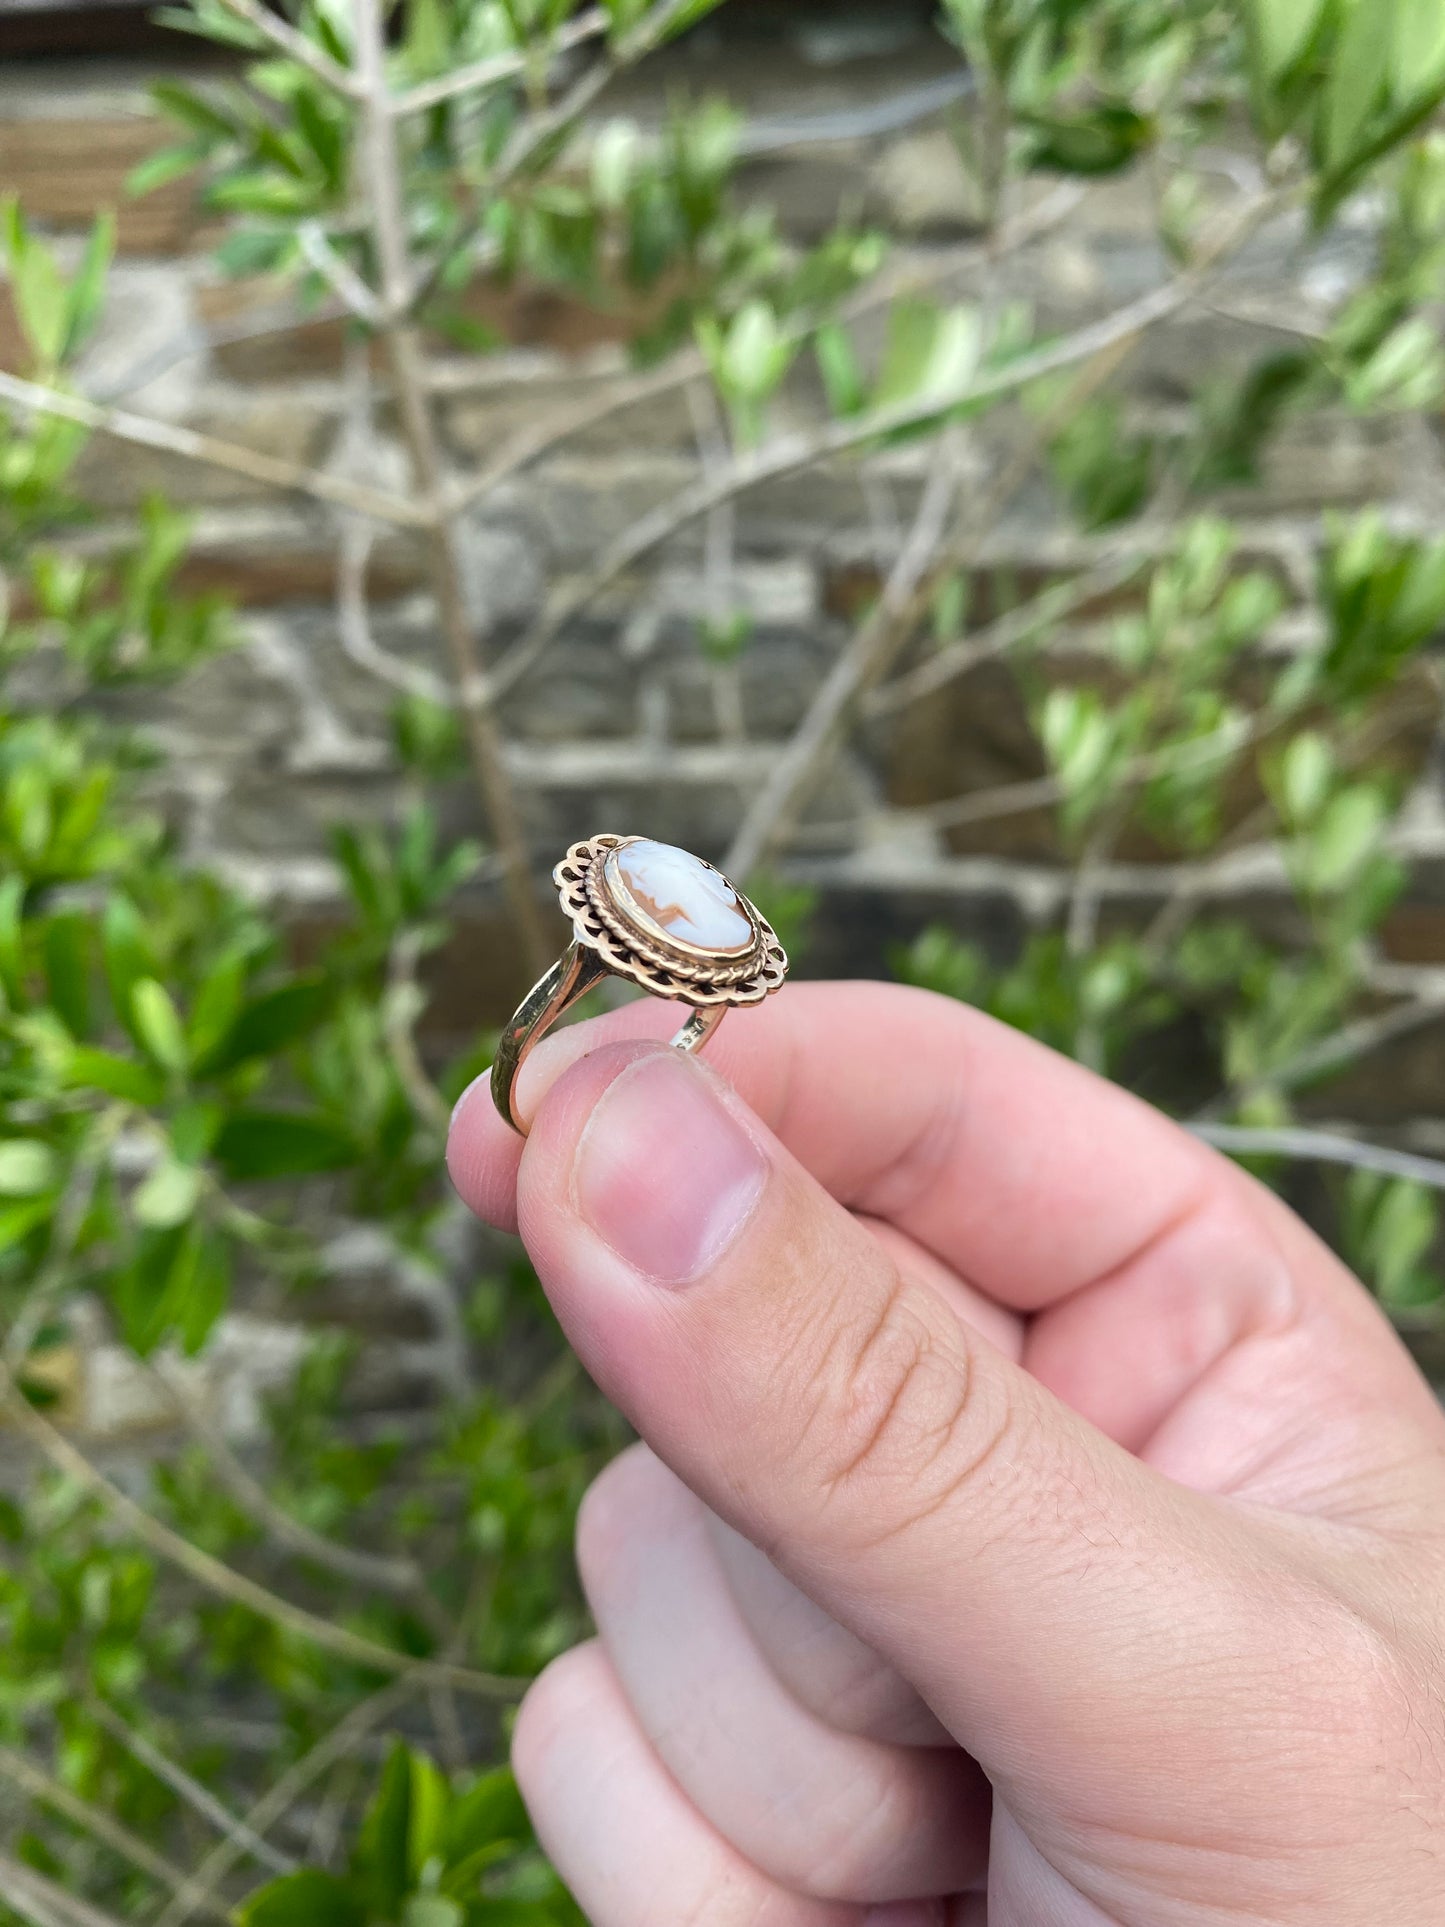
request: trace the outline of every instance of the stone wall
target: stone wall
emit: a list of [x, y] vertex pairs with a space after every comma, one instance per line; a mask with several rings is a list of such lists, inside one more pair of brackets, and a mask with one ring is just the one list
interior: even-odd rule
[[[758, 630], [734, 680], [698, 653], [702, 537], [693, 530], [603, 595], [509, 697], [504, 721], [540, 875], [567, 841], [602, 825], [641, 830], [717, 855], [889, 559], [922, 486], [926, 447], [759, 488], [739, 503], [737, 586]], [[169, 752], [164, 798], [189, 849], [284, 907], [302, 942], [324, 942], [337, 884], [325, 852], [328, 825], [391, 815], [402, 791], [385, 730], [392, 691], [348, 652], [333, 601], [337, 523], [327, 510], [257, 492], [235, 477], [97, 438], [85, 457], [83, 485], [104, 519], [84, 540], [109, 541], [148, 490], [162, 488], [196, 511], [192, 581], [224, 589], [243, 608], [247, 644], [145, 709], [144, 720]], [[750, 115], [744, 186], [802, 235], [823, 232], [844, 208], [888, 226], [919, 273], [944, 289], [967, 287], [972, 210], [968, 184], [929, 104], [950, 69], [923, 7], [739, 13], [737, 26], [704, 31], [610, 101], [647, 122], [676, 87], [725, 92]], [[790, 872], [821, 890], [808, 970], [881, 974], [892, 944], [939, 918], [1004, 953], [1057, 914], [1069, 876], [1044, 818], [1020, 818], [966, 832], [920, 830], [901, 810], [1038, 772], [1038, 757], [1010, 682], [976, 676], [861, 734], [816, 798]], [[223, 282], [208, 261], [204, 228], [180, 185], [121, 209], [121, 256], [106, 324], [83, 373], [92, 392], [296, 461], [356, 468], [344, 422], [355, 379], [334, 324], [266, 334], [272, 291]], [[474, 613], [492, 648], [505, 647], [548, 586], [587, 573], [605, 542], [696, 474], [695, 428], [676, 391], [609, 417], [479, 503], [467, 536]], [[0, 181], [63, 235], [118, 195], [126, 169], [165, 137], [145, 106], [146, 62], [15, 62], [0, 83]], [[1300, 597], [1280, 646], [1308, 631], [1311, 563], [1325, 508], [1378, 499], [1405, 524], [1438, 525], [1445, 487], [1434, 426], [1419, 420], [1383, 427], [1341, 418], [1303, 425], [1273, 451], [1264, 487], [1244, 501], [1246, 546]], [[481, 361], [439, 354], [434, 378], [457, 471], [475, 471], [520, 430], [621, 379], [627, 318], [515, 291], [487, 309], [514, 345]], [[1262, 235], [1229, 291], [1229, 314], [1195, 312], [1155, 334], [1130, 362], [1131, 403], [1141, 418], [1167, 418], [1206, 367], [1226, 368], [1262, 337], [1257, 323], [1323, 315], [1359, 266], [1368, 236], [1346, 223], [1324, 258], [1287, 279], [1288, 233]], [[1149, 287], [1161, 271], [1148, 212], [1134, 187], [1106, 184], [1008, 270], [1049, 324], [1083, 319]], [[1396, 980], [1445, 977], [1445, 836], [1428, 693], [1405, 734], [1421, 775], [1405, 831], [1418, 882], [1385, 934]], [[432, 1023], [440, 1041], [507, 1014], [521, 973], [497, 899], [479, 888], [439, 969]], [[1445, 1026], [1384, 1055], [1348, 1094], [1355, 1116], [1445, 1146]], [[1090, 559], [1041, 488], [1022, 496], [990, 542], [980, 579], [1001, 597]], [[379, 533], [369, 568], [378, 642], [404, 659], [442, 668], [414, 542]], [[1176, 869], [1144, 855], [1106, 873], [1108, 905], [1137, 909], [1175, 886]], [[1279, 875], [1253, 858], [1217, 869], [1209, 888], [1269, 911], [1284, 900]], [[386, 443], [363, 458], [371, 474], [402, 472]], [[453, 828], [473, 826], [469, 793], [445, 799]], [[800, 420], [816, 406], [803, 385], [786, 402]], [[1001, 453], [990, 444], [978, 454], [980, 484]]]

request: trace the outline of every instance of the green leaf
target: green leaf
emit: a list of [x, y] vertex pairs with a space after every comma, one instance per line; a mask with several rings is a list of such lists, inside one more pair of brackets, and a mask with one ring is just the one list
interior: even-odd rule
[[896, 303], [890, 313], [887, 344], [873, 402], [878, 409], [937, 398], [941, 405], [962, 397], [979, 364], [983, 341], [981, 320], [976, 309], [966, 306], [942, 310], [927, 302], [905, 300]]
[[697, 24], [721, 4], [723, 0], [686, 0], [684, 4], [670, 17], [661, 44], [678, 37]]
[[499, 1840], [520, 1841], [529, 1838], [530, 1826], [511, 1769], [499, 1767], [481, 1776], [466, 1793], [454, 1801], [447, 1823], [446, 1856], [450, 1863]]
[[163, 1102], [166, 1092], [165, 1082], [151, 1066], [102, 1049], [83, 1047], [73, 1051], [65, 1061], [64, 1080], [69, 1088], [97, 1090], [146, 1108], [154, 1108]]
[[178, 1074], [185, 1070], [188, 1058], [184, 1028], [174, 1003], [165, 988], [153, 977], [142, 977], [136, 981], [131, 990], [131, 1013], [138, 1040], [156, 1062], [166, 1069]]
[[1096, 783], [1107, 768], [1114, 744], [1114, 730], [1110, 716], [1096, 691], [1061, 688], [1050, 691], [1044, 703], [1040, 721], [1040, 732], [1048, 759], [1065, 790], [1073, 797]]
[[231, 1179], [242, 1180], [308, 1175], [344, 1169], [356, 1162], [357, 1148], [352, 1136], [321, 1117], [302, 1113], [242, 1107], [229, 1114], [216, 1140], [214, 1158]]
[[831, 412], [837, 417], [847, 418], [861, 413], [867, 402], [867, 391], [861, 366], [850, 334], [841, 324], [829, 323], [818, 330], [814, 342], [814, 350]]
[[1363, 149], [1365, 132], [1384, 91], [1389, 47], [1388, 23], [1380, 17], [1381, 0], [1344, 0], [1348, 10], [1333, 57], [1323, 103], [1323, 153], [1332, 171], [1346, 169]]
[[0, 879], [0, 988], [9, 1007], [15, 1011], [24, 1006], [24, 990], [23, 910], [25, 895], [25, 882], [18, 874]]
[[388, 1918], [394, 1916], [413, 1883], [409, 1853], [413, 1776], [409, 1749], [398, 1740], [388, 1757], [377, 1792], [365, 1814], [358, 1841], [356, 1860], [372, 1911]]
[[442, 1855], [450, 1797], [448, 1782], [434, 1762], [425, 1754], [414, 1752], [410, 1755], [411, 1779], [408, 1833], [408, 1861], [411, 1883], [419, 1882], [428, 1864]]
[[189, 1356], [198, 1353], [229, 1302], [232, 1276], [229, 1248], [217, 1235], [207, 1234], [200, 1243], [182, 1301], [176, 1309], [176, 1322], [184, 1350]]
[[1254, 38], [1264, 79], [1270, 85], [1276, 84], [1304, 53], [1326, 11], [1326, 0], [1252, 0], [1250, 12]]
[[137, 1189], [131, 1201], [132, 1214], [138, 1223], [153, 1228], [165, 1228], [180, 1224], [191, 1217], [200, 1194], [203, 1175], [197, 1168], [166, 1157], [155, 1167]]
[[751, 401], [763, 400], [774, 391], [787, 369], [793, 350], [770, 306], [762, 300], [749, 301], [734, 318], [725, 335], [722, 352], [715, 370], [725, 395]]
[[63, 355], [69, 359], [82, 348], [92, 333], [102, 311], [106, 277], [114, 251], [115, 235], [115, 216], [108, 210], [99, 215], [93, 225], [84, 256], [71, 282]]
[[1336, 767], [1334, 754], [1326, 738], [1314, 731], [1305, 731], [1293, 738], [1281, 758], [1279, 788], [1281, 801], [1288, 820], [1296, 826], [1312, 822], [1324, 806]]
[[308, 1869], [271, 1882], [239, 1907], [236, 1917], [241, 1927], [366, 1927], [366, 1908], [350, 1883], [320, 1870]]
[[84, 1038], [90, 1030], [91, 942], [89, 919], [77, 911], [58, 913], [50, 919], [45, 934], [44, 951], [47, 985], [51, 1004], [72, 1036], [78, 1039]]
[[1366, 861], [1374, 854], [1389, 811], [1379, 791], [1366, 784], [1356, 784], [1335, 794], [1325, 809], [1312, 835], [1307, 856], [1307, 875], [1310, 886], [1319, 893], [1342, 889], [1351, 884]]
[[199, 1065], [216, 1051], [235, 1022], [242, 1003], [253, 950], [251, 943], [240, 941], [229, 946], [208, 968], [193, 994], [187, 1030], [191, 1059]]
[[167, 115], [195, 133], [213, 141], [240, 140], [244, 133], [236, 118], [197, 90], [174, 81], [160, 80], [151, 85], [151, 97]]
[[1157, 135], [1157, 123], [1124, 102], [1107, 102], [1070, 116], [1021, 115], [1021, 122], [1030, 130], [1029, 163], [1034, 168], [1089, 177], [1105, 176], [1123, 170]]
[[1434, 92], [1445, 78], [1445, 7], [1437, 0], [1393, 0], [1391, 16], [1390, 76], [1395, 97], [1403, 101]]
[[199, 168], [207, 158], [207, 148], [194, 142], [169, 145], [150, 155], [132, 168], [125, 180], [125, 193], [132, 198], [141, 198]]
[[331, 1000], [331, 987], [323, 976], [302, 977], [248, 1001], [215, 1049], [197, 1067], [202, 1074], [212, 1075], [229, 1070], [255, 1057], [275, 1055], [310, 1033], [324, 1017]]
[[48, 1145], [34, 1140], [13, 1139], [0, 1142], [0, 1197], [27, 1198], [39, 1195], [53, 1187], [57, 1174], [57, 1162], [54, 1153]]
[[113, 1006], [118, 1018], [138, 1041], [132, 1007], [132, 991], [137, 979], [154, 974], [153, 958], [142, 918], [129, 898], [117, 892], [108, 898], [102, 919], [102, 953]]
[[64, 350], [68, 305], [66, 284], [49, 249], [30, 234], [14, 199], [3, 204], [3, 227], [14, 308], [24, 336], [38, 362], [47, 368], [59, 364]]
[[593, 144], [591, 160], [592, 188], [598, 206], [610, 212], [616, 212], [624, 206], [644, 150], [641, 131], [633, 119], [616, 118], [607, 122], [599, 132]]
[[48, 1194], [0, 1209], [0, 1253], [19, 1243], [32, 1231], [52, 1217], [54, 1209], [53, 1198]]
[[131, 1259], [110, 1281], [111, 1296], [124, 1338], [140, 1355], [147, 1355], [170, 1334], [179, 1330], [189, 1349], [195, 1350], [226, 1303], [230, 1273], [226, 1246], [194, 1216], [177, 1225], [141, 1226]]
[[402, 1927], [463, 1927], [464, 1915], [462, 1907], [455, 1901], [439, 1893], [418, 1893], [406, 1899], [402, 1914]]

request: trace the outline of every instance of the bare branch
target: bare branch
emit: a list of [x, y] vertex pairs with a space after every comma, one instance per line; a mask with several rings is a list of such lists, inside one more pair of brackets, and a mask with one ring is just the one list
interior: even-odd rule
[[152, 1360], [152, 1369], [194, 1437], [203, 1446], [218, 1477], [241, 1507], [275, 1544], [351, 1583], [419, 1603], [422, 1597], [435, 1604], [421, 1572], [411, 1560], [390, 1558], [342, 1545], [315, 1532], [278, 1506], [237, 1456], [222, 1432], [212, 1424], [185, 1378], [162, 1355]]
[[359, 100], [363, 94], [356, 75], [338, 62], [283, 18], [256, 0], [220, 0], [227, 11], [248, 25], [274, 48], [296, 61], [331, 89], [352, 100]]
[[53, 1465], [103, 1502], [115, 1521], [206, 1590], [230, 1600], [319, 1647], [370, 1671], [412, 1675], [426, 1685], [438, 1681], [487, 1698], [513, 1699], [525, 1684], [440, 1660], [418, 1660], [309, 1612], [228, 1566], [171, 1529], [123, 1492], [22, 1395], [8, 1371], [0, 1364], [0, 1410]]
[[[401, 187], [396, 125], [385, 78], [385, 42], [381, 0], [353, 0], [359, 68], [366, 90], [363, 152], [373, 231], [387, 321], [383, 331], [402, 428], [418, 487], [431, 505], [442, 502], [443, 460], [420, 338], [406, 316], [414, 292]], [[504, 867], [509, 902], [532, 969], [541, 974], [551, 951], [533, 889], [526, 833], [506, 761], [502, 736], [484, 680], [475, 634], [466, 603], [455, 527], [447, 512], [435, 508], [426, 521], [428, 564], [438, 615], [460, 701], [469, 756], [495, 847]]]
[[876, 607], [835, 663], [801, 724], [747, 810], [724, 863], [730, 873], [744, 878], [757, 869], [777, 840], [791, 829], [793, 816], [811, 776], [832, 749], [859, 691], [886, 666], [888, 655], [908, 631], [907, 617], [915, 605], [920, 583], [934, 559], [944, 526], [956, 502], [960, 478], [959, 431], [951, 430], [925, 492], [914, 523]]
[[692, 0], [659, 0], [551, 106], [525, 117], [479, 188], [467, 229], [433, 264], [414, 295], [414, 308], [423, 305], [441, 284], [451, 263], [472, 245], [481, 226], [485, 207], [493, 196], [525, 170], [532, 160], [574, 124], [619, 74], [655, 49], [667, 36], [675, 20], [692, 4]]
[[161, 377], [173, 367], [190, 358], [210, 354], [219, 349], [297, 331], [307, 327], [344, 318], [349, 309], [340, 300], [302, 308], [290, 297], [261, 304], [231, 321], [206, 327], [192, 321], [111, 380], [92, 390], [91, 400], [108, 405]]
[[[396, 1073], [416, 1113], [435, 1130], [445, 1133], [451, 1109], [427, 1073], [418, 1051], [414, 1029], [416, 1018], [425, 1001], [416, 978], [421, 952], [416, 932], [403, 932], [394, 943], [389, 956], [385, 1012], [385, 1035]], [[415, 1580], [429, 1601], [433, 1597], [413, 1568]]]
[[[269, 1830], [294, 1804], [301, 1794], [397, 1709], [423, 1684], [413, 1676], [403, 1676], [354, 1706], [328, 1734], [284, 1772], [245, 1816], [245, 1827], [259, 1835]], [[242, 1849], [230, 1837], [217, 1844], [197, 1868], [196, 1883], [206, 1901], [218, 1898], [217, 1888], [242, 1856]], [[159, 1918], [155, 1927], [184, 1927], [199, 1909], [197, 1903], [176, 1896]], [[76, 1922], [74, 1927], [114, 1927], [108, 1922]]]
[[[424, 111], [458, 95], [489, 87], [527, 72], [535, 57], [526, 49], [490, 56], [393, 96], [389, 109], [395, 117]], [[545, 53], [552, 59], [606, 33], [610, 19], [603, 8], [592, 8], [568, 21], [554, 37]]]
[[53, 1882], [13, 1856], [0, 1852], [0, 1889], [6, 1905], [35, 1927], [124, 1927], [117, 1917], [69, 1894]]
[[1023, 605], [1005, 612], [981, 630], [929, 655], [922, 663], [871, 692], [863, 700], [862, 711], [871, 719], [885, 717], [942, 688], [986, 661], [995, 660], [1034, 634], [1043, 625], [1063, 621], [1082, 607], [1128, 582], [1145, 564], [1138, 556], [1122, 560], [1110, 560], [1066, 582], [1051, 584]]
[[1195, 1120], [1187, 1126], [1191, 1133], [1216, 1148], [1236, 1156], [1275, 1155], [1353, 1167], [1411, 1181], [1429, 1188], [1445, 1192], [1445, 1161], [1368, 1142], [1340, 1133], [1297, 1127], [1257, 1128]]
[[383, 318], [382, 305], [370, 287], [336, 249], [319, 221], [309, 220], [301, 223], [296, 230], [296, 239], [307, 262], [327, 284], [344, 308], [373, 327], [379, 326]]
[[[90, 1710], [116, 1739], [157, 1778], [224, 1836], [234, 1840], [239, 1848], [278, 1876], [295, 1870], [297, 1863], [253, 1832], [199, 1782], [131, 1726], [105, 1701], [94, 1701]], [[188, 1875], [179, 1885], [191, 1886]]]
[[1225, 245], [1232, 245], [1286, 199], [1281, 193], [1258, 196], [1228, 227], [1227, 239], [1197, 264], [1140, 298], [1059, 341], [1022, 355], [969, 381], [953, 393], [933, 394], [783, 436], [738, 458], [723, 474], [702, 478], [640, 519], [607, 549], [593, 574], [552, 598], [544, 613], [487, 678], [493, 700], [514, 687], [565, 628], [628, 569], [728, 499], [905, 430], [940, 421], [961, 408], [1010, 394], [1036, 380], [1097, 359], [1125, 345], [1192, 302]]
[[1200, 1111], [1191, 1124], [1209, 1123], [1257, 1094], [1292, 1090], [1349, 1065], [1353, 1061], [1445, 1017], [1445, 1001], [1432, 996], [1405, 1001], [1348, 1023], [1304, 1049], [1281, 1066], [1243, 1086], [1222, 1093]]
[[376, 642], [370, 622], [365, 582], [375, 538], [373, 526], [358, 518], [348, 518], [338, 533], [336, 604], [338, 632], [344, 654], [359, 667], [397, 691], [450, 709], [455, 697], [451, 687], [423, 665], [407, 662], [391, 654]]
[[207, 1901], [202, 1889], [186, 1872], [177, 1867], [105, 1810], [93, 1806], [24, 1756], [10, 1747], [0, 1747], [0, 1773], [33, 1799], [41, 1802], [86, 1832], [173, 1893], [185, 1892], [216, 1919], [227, 1920], [227, 1912], [213, 1901]]
[[[484, 469], [452, 484], [445, 505], [454, 511], [470, 504], [568, 440], [633, 407], [682, 387], [709, 373], [705, 355], [690, 347], [654, 368], [610, 384], [604, 392], [546, 416], [513, 437]], [[857, 320], [901, 295], [918, 293], [982, 258], [985, 244], [971, 243], [963, 248], [932, 256], [922, 268], [912, 261], [884, 271], [843, 304], [836, 318], [846, 321]], [[1000, 232], [999, 246], [1007, 253], [1020, 250], [1067, 219], [1083, 198], [1082, 191], [1071, 185], [1052, 194]], [[803, 342], [823, 317], [812, 313], [799, 318], [787, 330], [789, 340]]]
[[97, 404], [0, 371], [0, 399], [21, 409], [65, 420], [95, 432], [232, 472], [281, 491], [298, 493], [402, 527], [427, 527], [430, 518], [428, 506], [391, 495], [169, 423]]

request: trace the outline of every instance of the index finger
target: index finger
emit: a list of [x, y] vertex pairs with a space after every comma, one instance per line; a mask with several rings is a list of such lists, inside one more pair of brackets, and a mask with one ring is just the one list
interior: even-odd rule
[[[1047, 1306], [1114, 1272], [1236, 1180], [1231, 1167], [1141, 1101], [979, 1011], [925, 991], [878, 983], [804, 983], [790, 986], [761, 1006], [732, 1014], [708, 1049], [708, 1061], [832, 1196], [853, 1211], [890, 1221], [995, 1300], [1026, 1312]], [[515, 1230], [515, 1184], [523, 1143], [497, 1116], [483, 1080], [458, 1105], [448, 1152], [452, 1176], [462, 1197], [489, 1223]], [[649, 1000], [572, 1027], [541, 1044], [523, 1072], [522, 1109], [531, 1114], [566, 1066], [606, 1043], [667, 1036], [677, 1027], [676, 1011]]]

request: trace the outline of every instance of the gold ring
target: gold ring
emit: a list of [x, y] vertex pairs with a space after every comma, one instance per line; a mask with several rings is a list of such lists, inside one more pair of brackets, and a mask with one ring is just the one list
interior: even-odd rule
[[503, 1033], [491, 1072], [491, 1094], [502, 1117], [523, 1136], [527, 1130], [515, 1108], [516, 1081], [528, 1054], [555, 1021], [608, 974], [624, 978], [653, 995], [690, 1005], [692, 1013], [670, 1042], [685, 1053], [701, 1049], [731, 1006], [757, 1004], [782, 985], [788, 968], [787, 956], [765, 918], [714, 866], [680, 848], [642, 837], [601, 834], [573, 845], [552, 872], [563, 910], [572, 920], [574, 938], [563, 955], [527, 995]]

